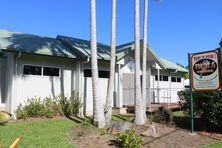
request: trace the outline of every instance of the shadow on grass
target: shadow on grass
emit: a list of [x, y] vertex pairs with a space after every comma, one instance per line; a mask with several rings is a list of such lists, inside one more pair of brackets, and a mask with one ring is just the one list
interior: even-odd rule
[[[194, 131], [204, 131], [211, 132], [222, 133], [222, 129], [219, 128], [215, 126], [215, 125], [204, 120], [199, 118], [195, 118], [194, 121]], [[176, 117], [174, 116], [173, 120], [176, 126], [182, 129], [190, 130], [191, 128], [191, 119], [188, 117]]]
[[86, 124], [84, 123], [92, 124], [92, 118], [88, 117], [84, 117], [74, 116], [66, 116], [66, 119], [67, 117], [70, 121], [71, 120], [76, 123], [81, 124]]
[[112, 120], [115, 121], [126, 121], [131, 122], [129, 117], [121, 115], [112, 115]]
[[4, 120], [6, 121], [0, 121], [0, 126], [5, 126], [9, 120]]

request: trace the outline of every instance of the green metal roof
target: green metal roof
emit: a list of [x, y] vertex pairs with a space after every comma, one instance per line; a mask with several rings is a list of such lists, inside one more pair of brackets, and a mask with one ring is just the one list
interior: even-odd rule
[[169, 61], [165, 59], [161, 59], [168, 70], [169, 69], [176, 70], [180, 72], [183, 72], [187, 73], [188, 71], [188, 70], [180, 66]]
[[9, 51], [13, 51], [27, 53], [37, 54], [53, 56], [57, 56], [73, 58], [78, 58], [77, 54], [72, 50], [64, 45], [62, 42], [53, 38], [45, 37], [34, 35], [27, 34], [18, 32], [13, 32], [6, 30], [0, 30], [0, 47], [2, 50]]
[[[148, 46], [147, 44], [148, 49], [147, 47], [148, 54], [152, 54], [151, 55], [156, 61], [163, 69], [169, 69], [176, 70], [180, 72], [186, 72], [187, 74], [188, 70], [167, 60], [165, 59], [160, 58], [152, 48], [148, 47]], [[131, 42], [126, 44], [118, 46], [117, 46], [116, 50], [117, 56], [117, 61], [120, 60], [126, 56], [134, 51], [134, 42]], [[141, 45], [141, 50], [142, 48], [143, 40], [140, 41]]]
[[[0, 49], [7, 51], [13, 51], [27, 53], [46, 55], [52, 56], [56, 56], [72, 58], [80, 58], [78, 59], [86, 58], [91, 56], [90, 47], [90, 41], [58, 35], [56, 39], [53, 38], [34, 35], [17, 32], [14, 32], [6, 30], [0, 30]], [[164, 59], [159, 58], [155, 52], [151, 48], [147, 48], [149, 55], [152, 56], [159, 65], [164, 69], [171, 69], [176, 70], [182, 72], [188, 72], [188, 70], [177, 65]], [[129, 42], [131, 43], [124, 44], [116, 47], [116, 51], [117, 61], [121, 60], [123, 58], [134, 51], [134, 42]], [[105, 44], [97, 43], [97, 47], [98, 59], [105, 60], [110, 60], [110, 46]], [[141, 39], [141, 46], [143, 42]]]
[[[69, 37], [59, 35], [58, 37], [57, 35], [57, 39], [59, 40], [69, 47], [73, 50], [81, 54], [82, 54], [83, 58], [84, 56], [87, 57], [91, 57], [90, 41], [86, 40], [80, 39]], [[98, 59], [106, 60], [110, 60], [110, 46], [105, 44], [99, 43], [97, 43], [97, 51]]]
[[[123, 58], [134, 51], [134, 44], [135, 46], [134, 42], [129, 42], [131, 43], [124, 44], [116, 47], [117, 61], [121, 60]], [[148, 49], [148, 45], [146, 45], [147, 47], [147, 53], [154, 58], [159, 65], [164, 69], [166, 69], [166, 66], [165, 65], [157, 55], [154, 50], [149, 47]], [[140, 47], [142, 50], [143, 41], [144, 40], [140, 40]]]

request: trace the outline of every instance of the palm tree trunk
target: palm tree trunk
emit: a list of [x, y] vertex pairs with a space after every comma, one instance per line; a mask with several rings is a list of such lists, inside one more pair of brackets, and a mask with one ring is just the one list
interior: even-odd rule
[[115, 64], [116, 60], [115, 56], [116, 44], [116, 0], [112, 0], [112, 9], [111, 26], [111, 50], [110, 67], [110, 76], [108, 85], [108, 89], [106, 101], [106, 123], [109, 124], [111, 123], [112, 109], [112, 103], [114, 91], [114, 84], [115, 68]]
[[93, 119], [94, 125], [100, 128], [104, 127], [105, 125], [104, 109], [103, 108], [102, 101], [98, 96], [98, 88], [99, 90], [98, 83], [98, 71], [97, 54], [97, 50], [96, 33], [96, 5], [95, 0], [90, 0], [90, 32], [91, 50], [91, 58], [92, 76], [92, 80], [93, 98]]
[[135, 96], [134, 100], [135, 104], [135, 121], [134, 119], [135, 124], [140, 125], [145, 123], [144, 118], [142, 100], [141, 95], [141, 91], [140, 74], [140, 31], [139, 14], [139, 0], [134, 0], [134, 31], [135, 49], [135, 75], [134, 79], [135, 83], [134, 84]]
[[144, 19], [143, 24], [144, 22], [143, 27], [143, 61], [142, 76], [142, 96], [144, 108], [144, 120], [146, 120], [146, 104], [147, 106], [146, 96], [147, 92], [146, 94], [146, 85], [147, 81], [145, 80], [147, 80], [146, 71], [147, 63], [146, 65], [147, 57], [147, 48], [146, 50], [147, 46], [146, 48], [147, 43], [146, 45], [147, 41], [147, 23], [148, 7], [148, 0], [144, 0]]

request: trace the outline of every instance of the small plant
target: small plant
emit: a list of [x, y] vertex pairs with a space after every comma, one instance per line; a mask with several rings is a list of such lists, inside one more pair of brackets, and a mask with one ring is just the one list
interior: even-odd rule
[[17, 109], [16, 112], [17, 119], [26, 119], [28, 115], [27, 112], [21, 104], [20, 104]]
[[5, 118], [5, 117], [4, 113], [0, 111], [0, 122], [4, 120]]
[[55, 98], [46, 97], [42, 102], [40, 98], [36, 98], [28, 99], [27, 102], [23, 105], [19, 105], [16, 111], [17, 118], [20, 119], [24, 119], [28, 117], [44, 117], [51, 118], [55, 116], [63, 115], [68, 116], [77, 116], [77, 115], [79, 112], [80, 107], [82, 106], [81, 99], [79, 98], [79, 94], [73, 91], [70, 98], [65, 97], [67, 96], [61, 95]]
[[74, 91], [73, 91], [70, 98], [68, 99], [66, 96], [62, 95], [59, 96], [59, 100], [61, 108], [64, 114], [64, 115], [69, 116], [71, 115], [76, 116], [79, 114], [79, 109], [80, 109], [82, 105], [81, 100], [79, 96], [79, 94]]
[[77, 116], [79, 113], [79, 111], [82, 106], [81, 100], [79, 96], [79, 93], [74, 91], [73, 91], [70, 98], [70, 107], [71, 113], [75, 116]]
[[43, 103], [44, 102], [41, 102], [40, 98], [31, 98], [33, 99], [28, 99], [27, 102], [26, 106], [23, 108], [26, 110], [29, 117], [41, 117], [45, 116], [45, 107]]
[[41, 102], [40, 98], [31, 98], [33, 99], [28, 99], [24, 106], [21, 103], [18, 107], [16, 111], [16, 115], [18, 119], [24, 119], [28, 117], [44, 117], [46, 113], [45, 107], [43, 102]]
[[142, 146], [142, 141], [141, 137], [137, 134], [135, 130], [129, 129], [131, 130], [127, 130], [124, 132], [120, 132], [116, 134], [116, 139], [120, 147], [125, 148], [141, 148]]
[[65, 116], [70, 116], [71, 113], [70, 108], [69, 101], [65, 95], [63, 94], [62, 94], [58, 97], [59, 99], [59, 103], [62, 111]]
[[54, 104], [53, 100], [50, 98], [46, 97], [44, 101], [45, 112], [45, 116], [48, 118], [52, 118], [55, 114], [54, 107], [53, 109]]
[[156, 113], [154, 115], [152, 119], [154, 122], [162, 123], [167, 124], [172, 124], [173, 120], [173, 116], [172, 112], [168, 109], [164, 107], [160, 107]]

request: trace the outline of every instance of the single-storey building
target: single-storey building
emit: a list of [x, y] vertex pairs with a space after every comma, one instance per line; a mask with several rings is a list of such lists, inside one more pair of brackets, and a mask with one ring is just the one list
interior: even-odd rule
[[[70, 95], [73, 90], [78, 91], [83, 103], [83, 107], [80, 112], [91, 116], [93, 107], [91, 76], [90, 51], [90, 41], [63, 36], [58, 35], [56, 38], [45, 37], [6, 30], [0, 30], [0, 108], [3, 108], [13, 115], [19, 104], [22, 104], [26, 102], [28, 98], [39, 97], [43, 98], [49, 96], [54, 97], [60, 95], [58, 94]], [[177, 92], [184, 89], [184, 80], [183, 75], [189, 71], [164, 59], [159, 58], [152, 49], [147, 47], [147, 83], [147, 100], [151, 100], [151, 103], [169, 103], [178, 102]], [[120, 108], [133, 104], [134, 82], [133, 78], [134, 74], [134, 42], [121, 45], [116, 47], [116, 55], [117, 59], [116, 63], [115, 86], [115, 93], [112, 106]], [[109, 45], [98, 43], [97, 45], [98, 53], [99, 81], [99, 96], [103, 101], [105, 103], [109, 73], [110, 47]], [[141, 48], [143, 43], [141, 39]]]

